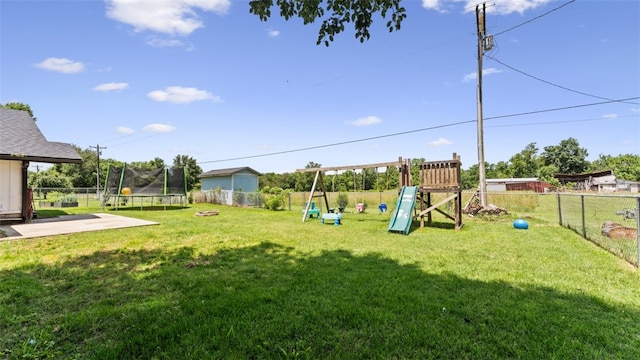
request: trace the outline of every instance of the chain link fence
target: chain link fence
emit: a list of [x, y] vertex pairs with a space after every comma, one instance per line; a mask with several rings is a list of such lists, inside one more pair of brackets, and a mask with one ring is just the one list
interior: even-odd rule
[[572, 229], [590, 241], [633, 264], [638, 267], [640, 263], [640, 239], [637, 234], [640, 226], [640, 196], [634, 196], [577, 194], [557, 194], [557, 204], [559, 223], [563, 226]]
[[96, 188], [33, 188], [33, 204], [36, 209], [43, 208], [79, 207], [97, 207], [101, 206], [101, 200]]

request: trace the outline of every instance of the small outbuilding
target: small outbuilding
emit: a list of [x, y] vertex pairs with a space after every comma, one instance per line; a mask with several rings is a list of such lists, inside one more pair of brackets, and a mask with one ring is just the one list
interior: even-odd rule
[[553, 186], [536, 178], [500, 178], [496, 179], [486, 179], [487, 187], [487, 191], [533, 191], [539, 193], [543, 193], [548, 191]]
[[553, 176], [564, 186], [570, 183], [573, 183], [573, 190], [583, 190], [601, 192], [615, 192], [617, 186], [616, 177], [611, 169], [605, 171], [577, 174], [554, 174]]
[[237, 167], [235, 168], [231, 168], [211, 170], [197, 176], [202, 180], [202, 190], [216, 190], [216, 189], [232, 191], [253, 192], [257, 192], [259, 189], [259, 183], [258, 179], [262, 174], [255, 170], [249, 167]]
[[0, 220], [20, 220], [25, 221], [31, 219], [32, 209], [32, 196], [27, 181], [28, 169], [30, 162], [57, 163], [82, 163], [82, 158], [71, 144], [47, 141], [34, 120], [27, 111], [23, 111], [4, 108], [0, 108]]

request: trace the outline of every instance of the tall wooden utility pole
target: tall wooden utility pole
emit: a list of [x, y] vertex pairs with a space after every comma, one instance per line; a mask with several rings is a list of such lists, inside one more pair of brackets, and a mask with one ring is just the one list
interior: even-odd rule
[[479, 196], [482, 208], [487, 206], [487, 193], [484, 151], [483, 118], [482, 95], [482, 83], [483, 61], [484, 51], [492, 49], [493, 37], [486, 35], [485, 13], [486, 5], [484, 2], [481, 9], [479, 4], [476, 7], [477, 33], [478, 37], [478, 49], [477, 92], [477, 135], [478, 157], [479, 185]]
[[96, 147], [90, 146], [90, 148], [94, 148], [96, 149], [97, 157], [97, 169], [96, 174], [97, 186], [96, 195], [98, 200], [100, 200], [100, 159], [101, 151], [102, 149], [106, 149], [106, 147], [101, 147], [98, 143]]

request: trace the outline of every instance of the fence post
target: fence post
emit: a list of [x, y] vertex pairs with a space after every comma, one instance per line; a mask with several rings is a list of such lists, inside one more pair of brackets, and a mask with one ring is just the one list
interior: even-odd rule
[[288, 194], [288, 206], [290, 212], [291, 210], [292, 203], [291, 196], [291, 192], [286, 193]]
[[637, 200], [636, 205], [635, 213], [637, 221], [637, 238], [636, 238], [638, 250], [637, 268], [639, 268], [640, 270], [640, 196], [635, 199]]
[[559, 225], [562, 226], [562, 218], [561, 201], [561, 194], [559, 193], [558, 192], [557, 197], [558, 210], [559, 218]]
[[583, 236], [586, 240], [587, 236], [586, 231], [585, 214], [584, 199], [584, 195], [581, 195], [581, 207], [582, 225], [582, 230]]

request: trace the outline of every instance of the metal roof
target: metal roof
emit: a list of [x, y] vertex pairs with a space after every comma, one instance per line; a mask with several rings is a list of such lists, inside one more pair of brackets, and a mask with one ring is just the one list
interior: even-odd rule
[[489, 183], [517, 183], [536, 182], [540, 180], [537, 178], [496, 178], [494, 179], [486, 179], [486, 182]]
[[5, 160], [21, 160], [51, 163], [82, 163], [82, 158], [71, 144], [47, 141], [28, 112], [4, 108], [0, 108], [0, 159]]

